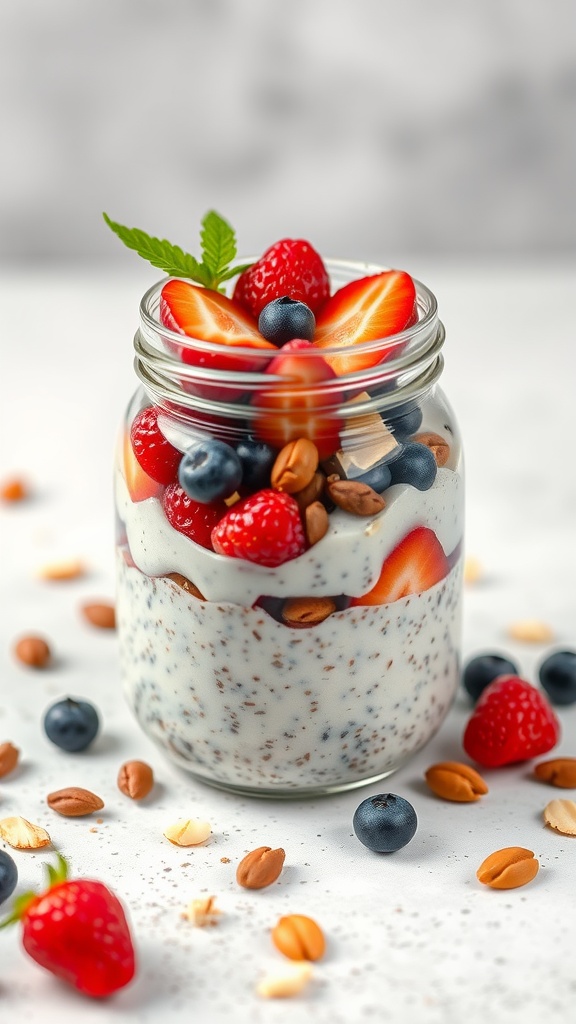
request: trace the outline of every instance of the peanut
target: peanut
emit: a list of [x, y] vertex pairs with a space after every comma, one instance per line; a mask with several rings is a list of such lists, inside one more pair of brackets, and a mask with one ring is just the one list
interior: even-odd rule
[[46, 564], [40, 567], [37, 572], [37, 576], [41, 579], [48, 581], [65, 581], [78, 578], [84, 575], [86, 570], [84, 565], [79, 559], [70, 559]]
[[164, 836], [174, 845], [185, 847], [198, 845], [204, 842], [211, 835], [211, 827], [209, 823], [195, 819], [181, 819], [168, 827], [164, 832]]
[[144, 762], [136, 760], [132, 760], [123, 764], [120, 769], [117, 780], [118, 787], [123, 794], [134, 800], [140, 800], [145, 798], [151, 791], [154, 785], [154, 777], [152, 768]]
[[86, 603], [81, 606], [81, 610], [84, 617], [90, 624], [98, 628], [105, 629], [115, 629], [116, 624], [115, 611], [114, 605], [108, 602], [101, 602], [99, 603]]
[[508, 889], [522, 886], [533, 880], [539, 869], [539, 862], [534, 856], [533, 852], [521, 847], [511, 847], [496, 851], [484, 860], [477, 871], [477, 877], [480, 882], [496, 889]]
[[249, 889], [260, 889], [269, 886], [279, 878], [284, 864], [285, 852], [282, 848], [274, 849], [264, 846], [252, 851], [245, 856], [238, 865], [236, 873], [236, 879], [239, 885]]
[[304, 915], [292, 914], [280, 918], [272, 932], [272, 939], [279, 951], [293, 960], [304, 960], [315, 961], [321, 958], [325, 951], [325, 938], [321, 928], [313, 919]]
[[385, 507], [384, 498], [366, 484], [357, 481], [340, 479], [334, 474], [327, 478], [326, 490], [330, 498], [339, 508], [358, 516], [370, 516], [375, 515]]
[[450, 447], [447, 441], [439, 434], [432, 432], [425, 432], [414, 435], [412, 442], [423, 444], [431, 450], [434, 455], [438, 467], [443, 467], [447, 463], [450, 456]]
[[544, 622], [536, 619], [526, 619], [512, 623], [508, 628], [508, 634], [512, 639], [528, 643], [551, 643], [554, 639], [554, 634], [552, 628]]
[[292, 494], [302, 490], [311, 482], [318, 467], [318, 451], [314, 443], [306, 438], [299, 438], [290, 442], [282, 448], [277, 457], [271, 471], [271, 486], [276, 490]]
[[319, 624], [331, 615], [336, 609], [336, 605], [333, 599], [328, 597], [303, 597], [288, 599], [284, 604], [282, 610], [282, 619], [288, 625], [294, 628], [302, 628]]
[[10, 503], [16, 503], [28, 498], [28, 489], [23, 479], [19, 477], [14, 477], [4, 480], [0, 486], [0, 499], [5, 502]]
[[543, 762], [535, 766], [534, 773], [537, 778], [542, 781], [559, 788], [576, 788], [576, 758], [567, 757], [565, 758], [558, 758]]
[[314, 501], [307, 506], [304, 510], [303, 515], [304, 530], [309, 546], [312, 546], [324, 537], [328, 530], [329, 526], [329, 518], [327, 510], [320, 501]]
[[576, 836], [576, 802], [569, 800], [564, 800], [556, 799], [549, 802], [544, 810], [544, 819], [547, 825], [556, 831], [566, 835]]
[[6, 776], [16, 768], [19, 758], [19, 749], [9, 742], [4, 742], [0, 744], [0, 777]]
[[488, 792], [488, 787], [480, 775], [470, 766], [456, 762], [442, 762], [429, 767], [425, 774], [426, 781], [430, 789], [437, 795], [444, 799], [457, 802], [472, 802]]
[[27, 635], [20, 638], [15, 645], [14, 650], [14, 654], [18, 661], [31, 668], [43, 668], [47, 666], [51, 659], [51, 651], [49, 645], [42, 637], [35, 635]]
[[100, 797], [88, 790], [72, 786], [50, 793], [47, 797], [47, 803], [50, 808], [65, 817], [79, 817], [89, 815], [103, 808], [104, 804]]

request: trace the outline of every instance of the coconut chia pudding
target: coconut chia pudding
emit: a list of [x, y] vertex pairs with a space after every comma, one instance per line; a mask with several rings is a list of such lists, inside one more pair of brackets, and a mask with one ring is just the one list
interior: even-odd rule
[[[282, 239], [251, 265], [221, 267], [213, 253], [231, 249], [229, 225], [213, 213], [203, 219], [203, 261], [167, 268], [171, 276], [144, 296], [135, 344], [141, 387], [130, 404], [118, 451], [115, 481], [117, 528], [117, 613], [124, 694], [144, 730], [171, 759], [205, 782], [254, 795], [300, 795], [340, 790], [385, 777], [427, 742], [442, 722], [458, 685], [464, 499], [460, 442], [452, 411], [437, 385], [444, 335], [432, 294], [402, 271], [326, 262], [303, 240]], [[109, 222], [135, 248], [142, 237]], [[238, 278], [229, 297], [218, 286], [234, 276]], [[186, 256], [174, 247], [174, 261]]]

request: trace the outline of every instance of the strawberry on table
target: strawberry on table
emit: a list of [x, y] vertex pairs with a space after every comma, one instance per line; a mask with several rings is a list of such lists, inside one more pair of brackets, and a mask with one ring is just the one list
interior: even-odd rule
[[243, 272], [236, 283], [233, 299], [257, 318], [264, 307], [271, 301], [285, 296], [303, 302], [316, 314], [324, 305], [330, 294], [330, 281], [322, 259], [315, 249], [305, 240], [282, 239], [267, 249], [260, 259]]
[[141, 468], [148, 477], [160, 484], [168, 484], [176, 478], [178, 467], [183, 454], [168, 442], [158, 425], [158, 418], [159, 410], [152, 405], [141, 410], [133, 420], [130, 430], [130, 438], [134, 455]]
[[474, 760], [485, 767], [497, 767], [530, 759], [545, 754], [557, 744], [560, 738], [560, 725], [550, 705], [544, 695], [528, 682], [515, 675], [500, 675], [484, 689], [466, 727], [463, 739], [464, 750]]
[[[353, 281], [339, 289], [327, 302], [318, 316], [314, 340], [314, 345], [320, 348], [345, 348], [392, 336], [416, 322], [416, 290], [412, 279], [406, 272], [392, 270]], [[344, 352], [340, 355], [326, 355], [326, 360], [339, 376], [371, 367], [390, 357], [398, 349], [398, 345], [392, 345], [386, 349], [380, 348], [367, 352]]]
[[275, 567], [302, 554], [306, 548], [304, 532], [297, 503], [289, 494], [268, 489], [264, 489], [233, 505], [212, 531], [212, 541], [215, 551], [220, 554], [243, 559], [266, 566]]
[[384, 561], [380, 575], [374, 587], [363, 595], [352, 599], [351, 605], [378, 605], [391, 603], [414, 594], [422, 593], [442, 580], [449, 572], [449, 564], [441, 545], [433, 531], [424, 527], [418, 527], [406, 535], [403, 539]]
[[59, 854], [57, 869], [48, 864], [49, 887], [40, 896], [30, 891], [16, 899], [12, 915], [2, 923], [2, 927], [20, 920], [22, 924], [22, 943], [27, 953], [40, 965], [82, 993], [95, 998], [106, 997], [127, 985], [135, 975], [135, 955], [129, 927], [121, 902], [102, 882], [89, 879], [69, 879], [66, 861]]

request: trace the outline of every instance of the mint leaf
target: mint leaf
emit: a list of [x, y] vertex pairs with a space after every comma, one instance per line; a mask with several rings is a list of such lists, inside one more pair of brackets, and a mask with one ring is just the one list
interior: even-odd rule
[[234, 231], [228, 223], [214, 211], [209, 211], [202, 220], [201, 242], [202, 246], [203, 263], [213, 276], [215, 280], [219, 279], [221, 274], [226, 271], [236, 255], [236, 240]]

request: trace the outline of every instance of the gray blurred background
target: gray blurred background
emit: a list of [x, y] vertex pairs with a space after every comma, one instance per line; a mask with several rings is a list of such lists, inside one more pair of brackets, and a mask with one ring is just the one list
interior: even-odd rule
[[125, 250], [102, 223], [101, 211], [196, 251], [199, 219], [212, 206], [234, 223], [243, 253], [259, 252], [279, 236], [307, 237], [326, 254], [368, 258], [396, 264], [417, 254], [455, 260], [496, 257], [547, 259], [573, 252], [576, 235], [576, 16], [569, 0], [109, 0], [0, 0], [0, 260], [8, 264], [97, 260], [124, 267], [138, 258]]

